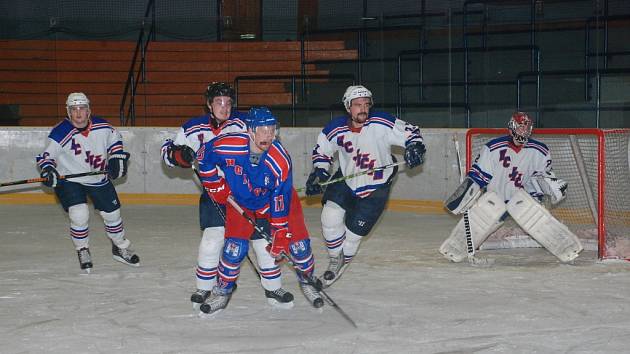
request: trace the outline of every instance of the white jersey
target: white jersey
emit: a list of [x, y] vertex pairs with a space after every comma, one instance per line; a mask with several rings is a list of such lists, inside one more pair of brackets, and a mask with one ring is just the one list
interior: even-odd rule
[[177, 134], [174, 140], [169, 139], [161, 146], [161, 154], [164, 162], [170, 167], [174, 167], [167, 158], [166, 153], [166, 148], [171, 142], [177, 145], [188, 145], [193, 151], [197, 152], [201, 146], [222, 134], [236, 132], [246, 132], [246, 126], [244, 122], [246, 114], [234, 111], [230, 117], [216, 128], [210, 123], [211, 117], [208, 115], [192, 118], [182, 125]]
[[[122, 137], [114, 127], [104, 119], [97, 117], [92, 117], [87, 128], [80, 132], [67, 118], [56, 125], [51, 131], [48, 137], [48, 143], [44, 151], [35, 158], [40, 169], [50, 166], [54, 166], [60, 175], [64, 175], [98, 171], [106, 171], [108, 158], [113, 153], [123, 151]], [[70, 181], [89, 186], [99, 186], [107, 183], [107, 174], [67, 179]]]
[[506, 202], [510, 200], [517, 190], [523, 188], [530, 194], [536, 193], [529, 181], [534, 174], [547, 172], [554, 177], [550, 152], [547, 146], [543, 143], [530, 138], [525, 145], [519, 147], [513, 144], [511, 136], [504, 136], [492, 140], [483, 146], [468, 174], [474, 181], [482, 187], [487, 187], [487, 191], [493, 191]]
[[[343, 175], [346, 176], [392, 163], [391, 146], [404, 146], [413, 141], [423, 142], [419, 128], [389, 114], [381, 112], [371, 112], [364, 125], [359, 129], [351, 128], [349, 116], [342, 116], [334, 119], [325, 126], [319, 135], [312, 157], [313, 163], [316, 168], [323, 168], [328, 170], [333, 160], [334, 154], [338, 152], [340, 167]], [[345, 182], [352, 191], [354, 195], [363, 198], [368, 196], [375, 190], [389, 181], [394, 169], [390, 168], [345, 180]]]

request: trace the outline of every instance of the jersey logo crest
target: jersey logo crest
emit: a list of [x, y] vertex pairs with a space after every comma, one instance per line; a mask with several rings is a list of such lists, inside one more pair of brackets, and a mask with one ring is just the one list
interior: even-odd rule
[[226, 161], [226, 166], [229, 167], [235, 166], [235, 159], [231, 158], [228, 158], [224, 161]]

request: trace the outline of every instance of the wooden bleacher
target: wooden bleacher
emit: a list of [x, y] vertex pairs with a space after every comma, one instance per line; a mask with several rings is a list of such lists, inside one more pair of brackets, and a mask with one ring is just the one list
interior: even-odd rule
[[[66, 115], [65, 102], [68, 93], [79, 91], [86, 93], [91, 98], [93, 114], [103, 116], [115, 125], [119, 125], [119, 107], [135, 47], [135, 42], [115, 41], [80, 41], [8, 40], [0, 41], [0, 105], [17, 105], [19, 109], [19, 124], [25, 126], [52, 126]], [[190, 117], [204, 113], [204, 91], [210, 81], [224, 81], [232, 83], [236, 77], [247, 75], [285, 75], [300, 74], [300, 43], [293, 41], [280, 42], [152, 42], [147, 53], [147, 81], [139, 85], [136, 100], [136, 125], [165, 126], [178, 126]], [[291, 94], [285, 81], [246, 81], [239, 84], [239, 106], [291, 104]], [[343, 41], [317, 41], [308, 43], [306, 49], [306, 60], [357, 58], [356, 50], [346, 50]], [[329, 74], [310, 65], [306, 67], [308, 74]]]

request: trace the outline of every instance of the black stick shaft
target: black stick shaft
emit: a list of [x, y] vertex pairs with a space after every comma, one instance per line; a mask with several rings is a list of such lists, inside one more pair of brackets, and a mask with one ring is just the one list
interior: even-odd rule
[[[47, 180], [46, 178], [43, 178], [36, 178], [14, 181], [10, 182], [0, 183], [0, 187], [15, 185], [34, 183], [38, 183], [43, 182]], [[79, 173], [60, 176], [59, 175], [58, 179], [65, 179], [82, 177], [87, 176], [98, 175], [107, 173], [107, 171], [93, 171], [91, 172]]]

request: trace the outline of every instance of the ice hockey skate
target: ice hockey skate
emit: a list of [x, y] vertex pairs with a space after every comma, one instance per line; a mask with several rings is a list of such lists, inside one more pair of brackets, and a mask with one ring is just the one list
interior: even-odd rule
[[120, 248], [113, 243], [112, 244], [112, 251], [113, 259], [122, 263], [126, 264], [130, 266], [139, 267], [139, 258], [133, 251], [128, 248]]
[[225, 308], [226, 308], [230, 300], [232, 294], [230, 291], [229, 293], [222, 289], [215, 287], [211, 292], [210, 296], [206, 300], [200, 307], [201, 314], [202, 316], [209, 315], [213, 316], [215, 315]]
[[195, 310], [199, 309], [200, 305], [203, 304], [210, 295], [212, 290], [208, 290], [198, 289], [191, 295], [190, 300], [192, 303], [194, 311]]
[[80, 264], [80, 268], [86, 272], [88, 274], [90, 273], [91, 269], [93, 266], [91, 259], [91, 255], [89, 249], [90, 248], [85, 247], [78, 250], [77, 251], [78, 257]]
[[265, 295], [267, 299], [268, 304], [276, 308], [285, 309], [289, 309], [293, 308], [294, 304], [294, 298], [293, 294], [289, 292], [282, 288], [271, 291], [269, 290], [265, 290]]
[[327, 269], [321, 278], [322, 282], [323, 288], [327, 288], [340, 278], [342, 274], [348, 266], [348, 263], [345, 263], [345, 259], [343, 250], [336, 256], [329, 258], [329, 264]]
[[307, 300], [311, 303], [313, 307], [318, 308], [319, 308], [323, 307], [324, 303], [323, 299], [320, 294], [315, 288], [315, 287], [306, 283], [299, 283], [300, 287], [303, 293]]

